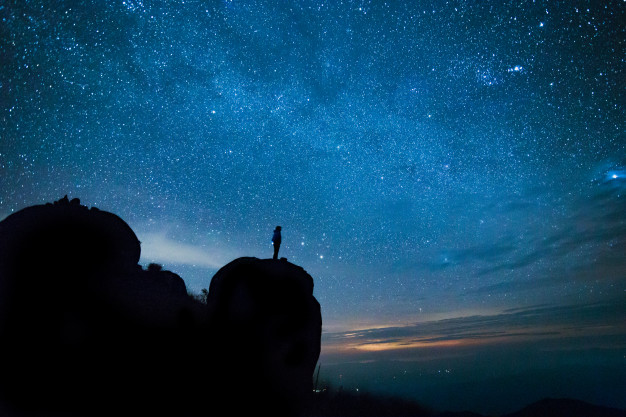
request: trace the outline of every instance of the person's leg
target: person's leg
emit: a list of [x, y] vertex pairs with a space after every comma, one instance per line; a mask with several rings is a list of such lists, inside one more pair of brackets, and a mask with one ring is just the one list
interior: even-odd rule
[[278, 259], [278, 254], [280, 245], [278, 244], [274, 244], [274, 252], [273, 259]]

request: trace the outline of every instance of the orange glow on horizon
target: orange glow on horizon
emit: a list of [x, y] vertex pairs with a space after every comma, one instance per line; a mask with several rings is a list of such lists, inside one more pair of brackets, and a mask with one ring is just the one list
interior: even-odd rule
[[[322, 339], [322, 355], [326, 355], [342, 357], [353, 356], [361, 359], [368, 354], [417, 350], [425, 351], [431, 349], [449, 349], [448, 353], [469, 347], [505, 345], [557, 339], [569, 340], [583, 337], [588, 338], [613, 335], [624, 331], [624, 325], [618, 325], [593, 322], [575, 326], [570, 323], [532, 323], [533, 325], [514, 322], [508, 324], [505, 313], [493, 316], [499, 319], [492, 323], [490, 315], [480, 315], [457, 317], [459, 324], [453, 321], [451, 326], [449, 319], [424, 322], [424, 328], [419, 325], [376, 324], [364, 329], [360, 325], [340, 332], [326, 333], [327, 337]], [[500, 319], [503, 314], [505, 319]]]
[[398, 341], [392, 342], [368, 343], [352, 346], [353, 349], [372, 352], [385, 351], [404, 349], [425, 348], [446, 347], [472, 344], [465, 340], [445, 340], [443, 341], [432, 342], [414, 341]]

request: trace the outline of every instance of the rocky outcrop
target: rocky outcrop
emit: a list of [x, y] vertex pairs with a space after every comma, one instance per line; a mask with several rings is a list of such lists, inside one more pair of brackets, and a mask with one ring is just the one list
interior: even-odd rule
[[83, 206], [77, 201], [65, 198], [55, 203], [30, 207], [11, 215], [0, 223], [0, 362], [0, 393], [7, 406], [21, 412], [81, 415], [111, 414], [123, 406], [132, 412], [172, 410], [178, 406], [176, 398], [186, 394], [183, 388], [170, 382], [186, 377], [182, 360], [196, 336], [190, 325], [200, 326], [204, 307], [187, 295], [182, 279], [168, 271], [145, 271], [139, 266], [140, 244], [135, 234], [125, 222], [114, 214]]
[[233, 402], [238, 413], [244, 415], [253, 415], [256, 406], [270, 411], [270, 415], [293, 415], [312, 393], [312, 377], [320, 352], [321, 327], [322, 323], [319, 303], [313, 296], [313, 279], [305, 270], [284, 260], [248, 258], [239, 258], [221, 268], [212, 279], [207, 300], [210, 311], [211, 325], [211, 339], [222, 341], [213, 352], [215, 369], [222, 377], [227, 391], [250, 393], [252, 402]]
[[181, 277], [156, 265], [144, 269], [139, 265], [140, 243], [131, 228], [116, 215], [80, 205], [80, 201], [64, 198], [55, 203], [26, 208], [0, 221], [0, 398], [0, 412], [4, 415], [50, 415], [81, 416], [124, 414], [163, 416], [241, 415], [266, 410], [273, 415], [295, 415], [310, 393], [313, 370], [319, 354], [321, 325], [320, 308], [312, 294], [313, 280], [303, 269], [287, 262], [241, 258], [225, 266], [213, 278], [206, 304], [188, 295]]

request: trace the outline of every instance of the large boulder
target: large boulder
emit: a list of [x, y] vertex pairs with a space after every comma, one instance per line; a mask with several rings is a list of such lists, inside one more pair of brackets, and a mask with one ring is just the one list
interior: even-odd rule
[[190, 352], [189, 346], [196, 346], [195, 335], [205, 307], [187, 295], [183, 280], [173, 273], [156, 269], [145, 271], [139, 265], [140, 243], [132, 229], [120, 218], [114, 214], [80, 205], [79, 201], [65, 198], [55, 203], [25, 208], [0, 222], [0, 366], [0, 400], [16, 413], [87, 415], [109, 414], [121, 408], [139, 412], [177, 409], [182, 397], [188, 394], [183, 384], [172, 382], [186, 379], [188, 372], [183, 357]]
[[[242, 415], [252, 415], [255, 409], [266, 409], [272, 415], [295, 415], [312, 394], [312, 377], [320, 352], [320, 342], [322, 321], [319, 304], [313, 295], [313, 279], [304, 269], [285, 260], [260, 259], [249, 257], [234, 260], [218, 271], [211, 281], [207, 300], [211, 321], [211, 339], [219, 342], [213, 351], [210, 362], [214, 374], [219, 375], [225, 389], [220, 397], [226, 399], [227, 410]], [[229, 397], [233, 393], [248, 397], [248, 401], [236, 401]]]

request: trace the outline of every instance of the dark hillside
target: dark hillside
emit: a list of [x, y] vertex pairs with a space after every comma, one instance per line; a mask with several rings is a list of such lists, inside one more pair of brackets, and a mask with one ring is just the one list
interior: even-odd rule
[[70, 201], [66, 197], [54, 203], [26, 208], [0, 221], [0, 408], [3, 413], [18, 416], [89, 416], [118, 414], [156, 416], [248, 415], [252, 412], [268, 411], [270, 415], [294, 415], [304, 406], [312, 391], [312, 374], [320, 352], [321, 316], [319, 305], [313, 296], [313, 279], [301, 268], [286, 261], [243, 258], [233, 261], [216, 274], [205, 304], [189, 295], [181, 277], [156, 265], [144, 269], [139, 265], [140, 243], [131, 228], [117, 215], [81, 205], [77, 199]]

